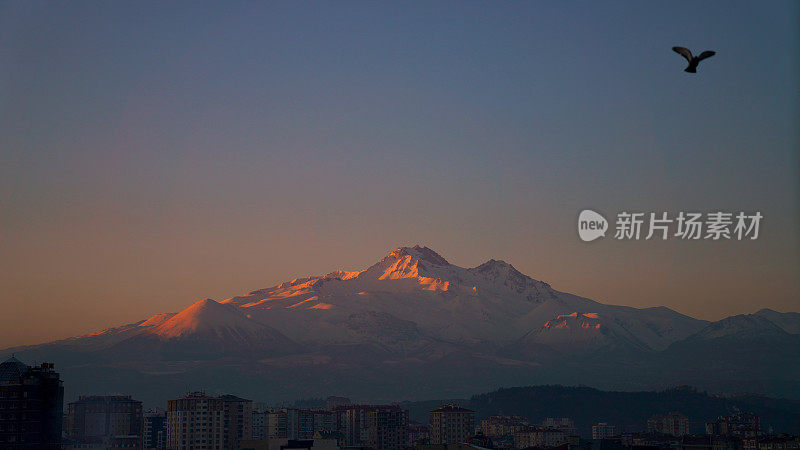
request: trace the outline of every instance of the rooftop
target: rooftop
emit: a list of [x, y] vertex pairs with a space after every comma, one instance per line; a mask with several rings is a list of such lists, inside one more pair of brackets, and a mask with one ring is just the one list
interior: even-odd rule
[[474, 410], [467, 409], [455, 404], [447, 404], [440, 407], [431, 411], [432, 413], [436, 412], [447, 413], [453, 413], [457, 412], [464, 413], [474, 413]]
[[13, 356], [1, 364], [0, 365], [0, 382], [6, 381], [7, 382], [14, 382], [19, 380], [28, 370], [28, 366]]

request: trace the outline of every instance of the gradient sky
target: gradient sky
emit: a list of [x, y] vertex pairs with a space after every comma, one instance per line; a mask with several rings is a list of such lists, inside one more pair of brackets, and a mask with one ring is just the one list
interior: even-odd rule
[[[0, 2], [0, 347], [40, 342], [140, 320], [156, 313], [177, 311], [204, 297], [223, 299], [300, 276], [367, 267], [396, 247], [418, 243], [432, 248], [456, 265], [472, 267], [492, 258], [506, 260], [523, 272], [554, 287], [604, 302], [642, 307], [661, 304], [710, 321], [763, 308], [800, 311], [800, 172], [798, 128], [800, 121], [800, 5], [796, 2], [309, 2]], [[587, 206], [613, 217], [618, 211], [760, 211], [765, 218], [757, 241], [579, 241], [576, 230], [577, 213]], [[718, 52], [693, 75], [684, 73], [685, 61], [669, 49], [675, 45]]]

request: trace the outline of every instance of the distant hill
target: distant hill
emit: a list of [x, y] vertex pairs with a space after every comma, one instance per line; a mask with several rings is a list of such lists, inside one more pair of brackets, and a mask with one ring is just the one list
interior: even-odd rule
[[800, 401], [776, 399], [750, 395], [723, 397], [710, 395], [690, 387], [681, 387], [660, 391], [621, 392], [600, 390], [587, 387], [569, 387], [557, 385], [506, 388], [460, 400], [433, 400], [417, 402], [405, 402], [401, 405], [410, 410], [411, 419], [427, 423], [429, 410], [446, 402], [454, 402], [476, 411], [477, 420], [493, 415], [516, 415], [527, 418], [533, 423], [539, 423], [547, 417], [568, 417], [574, 420], [579, 433], [583, 436], [591, 436], [591, 426], [599, 422], [606, 422], [617, 426], [619, 431], [645, 431], [646, 421], [652, 415], [676, 411], [689, 416], [691, 432], [704, 434], [704, 423], [737, 411], [752, 412], [760, 416], [762, 428], [766, 430], [772, 427], [775, 433], [785, 433], [800, 434]]

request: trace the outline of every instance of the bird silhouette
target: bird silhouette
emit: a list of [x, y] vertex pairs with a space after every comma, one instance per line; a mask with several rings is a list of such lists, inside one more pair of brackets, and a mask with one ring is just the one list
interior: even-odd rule
[[675, 46], [677, 47], [672, 47], [672, 50], [684, 57], [689, 63], [684, 72], [696, 73], [696, 69], [700, 61], [701, 61], [715, 55], [717, 53], [713, 51], [706, 51], [702, 52], [699, 56], [693, 56], [690, 50], [683, 47]]

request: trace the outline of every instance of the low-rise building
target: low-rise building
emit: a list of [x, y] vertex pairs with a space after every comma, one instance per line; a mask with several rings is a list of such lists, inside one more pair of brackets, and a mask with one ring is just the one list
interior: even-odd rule
[[480, 429], [484, 434], [493, 438], [508, 436], [512, 436], [518, 432], [522, 431], [528, 428], [530, 424], [529, 424], [528, 420], [518, 416], [508, 416], [496, 415], [485, 418], [481, 420]]
[[689, 418], [686, 416], [678, 412], [671, 412], [667, 414], [651, 416], [647, 421], [647, 431], [650, 433], [658, 433], [667, 434], [673, 436], [683, 436], [689, 434]]
[[617, 435], [616, 427], [604, 422], [602, 422], [592, 426], [592, 439], [596, 440], [603, 439], [607, 439]]
[[757, 439], [757, 446], [758, 450], [795, 450], [800, 449], [800, 437], [796, 436], [782, 435], [784, 436], [764, 436]]
[[760, 431], [760, 421], [758, 416], [752, 413], [740, 412], [727, 416], [719, 416], [715, 422], [709, 422], [705, 424], [706, 434], [722, 436], [735, 436], [743, 438], [750, 437], [754, 437], [758, 435]]
[[430, 443], [430, 429], [426, 425], [413, 421], [409, 421], [408, 432], [408, 446], [412, 448], [417, 446], [417, 445]]
[[514, 444], [515, 448], [520, 449], [531, 447], [554, 447], [567, 442], [569, 436], [564, 432], [554, 428], [548, 428], [537, 426], [518, 432], [514, 436]]
[[577, 435], [577, 430], [574, 421], [570, 418], [563, 418], [547, 418], [542, 422], [541, 426], [547, 428], [554, 428], [562, 431], [568, 435]]

